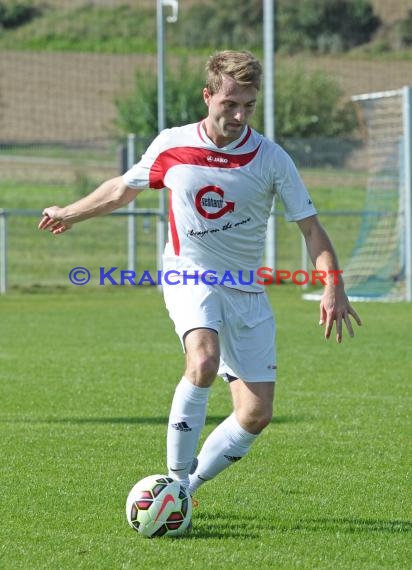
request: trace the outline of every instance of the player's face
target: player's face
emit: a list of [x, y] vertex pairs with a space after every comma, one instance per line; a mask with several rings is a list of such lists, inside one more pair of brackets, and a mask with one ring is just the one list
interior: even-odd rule
[[218, 146], [222, 147], [237, 139], [241, 134], [243, 129], [250, 119], [255, 111], [257, 95], [257, 89], [252, 86], [244, 86], [240, 85], [234, 80], [228, 76], [224, 76], [220, 90], [212, 95], [207, 88], [204, 89], [203, 94], [205, 102], [208, 107], [208, 115], [204, 123], [208, 137]]

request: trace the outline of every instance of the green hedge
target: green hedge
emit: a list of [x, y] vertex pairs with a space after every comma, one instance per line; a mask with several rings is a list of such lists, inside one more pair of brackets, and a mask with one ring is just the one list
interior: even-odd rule
[[[278, 139], [290, 137], [334, 136], [349, 135], [357, 126], [356, 115], [352, 104], [342, 98], [342, 93], [336, 82], [320, 70], [310, 73], [298, 66], [280, 66], [277, 72], [276, 85], [275, 124]], [[202, 96], [204, 81], [202, 71], [198, 68], [191, 68], [185, 60], [179, 68], [168, 75], [166, 83], [166, 126], [174, 126], [197, 121], [206, 115], [206, 109]], [[157, 76], [144, 74], [138, 71], [135, 77], [135, 87], [133, 92], [117, 99], [116, 104], [118, 112], [117, 127], [122, 134], [134, 132], [141, 136], [153, 136], [157, 131]], [[258, 130], [263, 131], [263, 108], [261, 95], [253, 124]]]

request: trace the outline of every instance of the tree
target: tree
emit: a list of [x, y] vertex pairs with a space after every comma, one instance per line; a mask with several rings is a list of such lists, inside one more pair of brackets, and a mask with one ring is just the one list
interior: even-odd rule
[[[197, 121], [207, 113], [202, 96], [203, 81], [201, 72], [195, 68], [191, 68], [185, 59], [177, 69], [167, 74], [166, 81], [166, 126], [176, 126]], [[115, 102], [118, 112], [117, 125], [123, 133], [133, 132], [140, 136], [152, 136], [158, 132], [157, 117], [157, 82], [156, 75], [144, 73], [137, 71], [135, 75], [135, 90], [129, 95], [117, 98]]]
[[278, 3], [277, 18], [277, 34], [279, 48], [285, 51], [292, 52], [303, 50], [322, 52], [337, 52], [346, 51], [358, 45], [368, 42], [380, 24], [380, 19], [374, 14], [372, 4], [367, 0], [296, 0], [292, 2], [282, 0]]
[[400, 46], [403, 47], [408, 47], [412, 46], [412, 9], [409, 9], [407, 17], [399, 22], [397, 28]]
[[238, 0], [206, 0], [200, 4], [196, 3], [183, 14], [178, 24], [178, 32], [176, 36], [180, 45], [187, 47], [200, 47], [234, 49], [251, 49], [262, 45], [262, 25], [263, 15], [262, 0], [249, 0], [245, 3]]
[[41, 14], [41, 7], [33, 5], [32, 1], [16, 0], [0, 0], [0, 28], [9, 29], [16, 28], [25, 24]]
[[320, 70], [309, 73], [298, 65], [292, 68], [288, 66], [279, 67], [276, 82], [277, 86], [275, 111], [276, 115], [275, 120], [277, 134], [278, 138], [297, 137], [305, 138], [318, 136], [327, 137], [335, 137], [349, 134], [357, 127], [357, 121], [355, 111], [351, 102], [345, 101], [342, 92], [336, 82]]

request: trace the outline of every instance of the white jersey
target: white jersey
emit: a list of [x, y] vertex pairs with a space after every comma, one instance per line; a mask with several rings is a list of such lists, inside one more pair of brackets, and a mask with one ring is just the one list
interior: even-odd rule
[[[262, 263], [267, 225], [275, 193], [283, 202], [285, 218], [289, 221], [297, 221], [316, 214], [316, 210], [291, 158], [281, 147], [247, 126], [239, 139], [222, 148], [217, 147], [206, 135], [201, 122], [164, 130], [158, 135], [137, 164], [124, 174], [123, 181], [131, 188], [169, 189], [169, 238], [164, 255], [164, 271], [173, 270], [190, 273], [212, 272], [219, 278], [229, 271], [233, 275], [255, 273]], [[256, 278], [253, 283], [245, 285], [225, 281], [225, 285], [252, 292], [263, 291], [263, 286], [256, 283]]]

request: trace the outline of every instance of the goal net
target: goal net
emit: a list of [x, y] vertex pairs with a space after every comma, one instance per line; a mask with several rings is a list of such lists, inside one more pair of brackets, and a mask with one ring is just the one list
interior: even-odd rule
[[[365, 143], [364, 151], [367, 168], [367, 186], [365, 203], [356, 244], [343, 269], [343, 274], [347, 293], [351, 300], [391, 301], [412, 300], [411, 253], [411, 196], [412, 190], [411, 167], [411, 127], [412, 99], [410, 86], [398, 90], [359, 95], [353, 97], [358, 110]], [[319, 295], [307, 294], [305, 298], [310, 299], [319, 298]]]
[[400, 90], [361, 95], [353, 97], [359, 109], [359, 114], [366, 141], [366, 152], [368, 168], [368, 178], [365, 204], [357, 242], [344, 270], [345, 285], [348, 295], [355, 300], [406, 300], [410, 294], [410, 265], [407, 260], [410, 255], [411, 232], [410, 223], [410, 159], [410, 88], [405, 88]]

